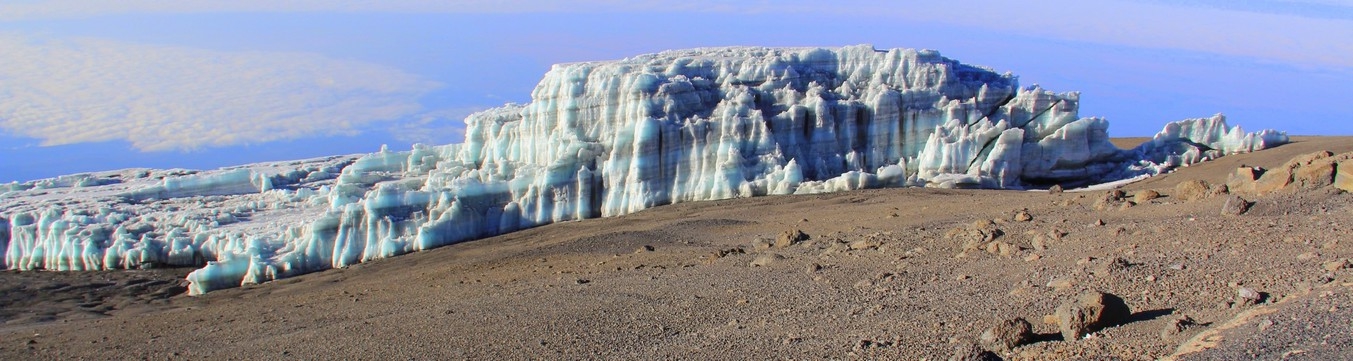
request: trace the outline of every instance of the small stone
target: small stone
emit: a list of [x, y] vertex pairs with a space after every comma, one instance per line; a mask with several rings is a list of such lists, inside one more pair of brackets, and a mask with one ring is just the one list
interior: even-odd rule
[[1051, 194], [1060, 194], [1064, 191], [1062, 186], [1058, 185], [1054, 185], [1048, 188], [1048, 193]]
[[1211, 192], [1208, 183], [1200, 180], [1189, 180], [1176, 185], [1173, 197], [1185, 201], [1192, 201], [1204, 199], [1210, 196]]
[[1098, 219], [1092, 224], [1095, 226], [1103, 226], [1107, 224], [1102, 220], [1102, 219]]
[[1032, 262], [1041, 259], [1041, 255], [1040, 255], [1036, 253], [1032, 253], [1027, 256], [1023, 258], [1027, 262]]
[[1030, 243], [1032, 248], [1036, 250], [1047, 250], [1047, 243], [1048, 237], [1042, 234], [1037, 234], [1032, 237]]
[[1258, 322], [1257, 327], [1261, 332], [1266, 330], [1275, 324], [1275, 322], [1271, 318], [1265, 317]]
[[1131, 266], [1131, 263], [1119, 257], [1115, 257], [1100, 264], [1095, 270], [1095, 274], [1102, 276], [1115, 272], [1124, 270]]
[[764, 254], [759, 256], [753, 260], [750, 264], [751, 267], [765, 267], [777, 262], [778, 261], [784, 259], [784, 257], [778, 254]]
[[1145, 278], [1147, 282], [1153, 282], [1157, 281], [1158, 278], [1154, 275], [1150, 275]]
[[636, 250], [635, 253], [653, 252], [655, 250], [653, 246], [649, 245], [644, 245]]
[[585, 279], [576, 279], [575, 282], [576, 284], [581, 285], [590, 283], [592, 281]]
[[809, 239], [809, 236], [803, 232], [797, 229], [791, 229], [793, 230], [788, 230], [780, 234], [776, 240], [775, 245], [776, 248], [785, 248], [793, 245], [799, 242], [804, 241]]
[[1121, 200], [1126, 197], [1126, 193], [1119, 189], [1113, 189], [1115, 190], [1108, 191], [1105, 196], [1107, 199], [1111, 199], [1115, 201]]
[[1237, 304], [1244, 306], [1259, 304], [1264, 300], [1264, 294], [1250, 288], [1241, 288], [1237, 290]]
[[707, 258], [712, 260], [725, 257], [730, 255], [737, 254], [745, 254], [745, 251], [741, 248], [730, 248], [716, 251], [711, 254]]
[[956, 346], [948, 361], [998, 361], [1002, 359], [992, 352], [984, 350], [977, 345], [970, 342], [965, 342]]
[[1087, 334], [1109, 327], [1121, 324], [1127, 321], [1131, 314], [1128, 307], [1120, 297], [1111, 294], [1095, 291], [1090, 291], [1080, 295], [1075, 299], [1067, 301], [1057, 308], [1056, 315], [1063, 338], [1067, 341], [1079, 340]]
[[1218, 184], [1212, 185], [1209, 189], [1209, 197], [1214, 196], [1218, 196], [1225, 195], [1229, 193], [1229, 187], [1225, 184]]
[[1144, 190], [1146, 191], [1137, 192], [1133, 197], [1133, 201], [1138, 204], [1143, 204], [1160, 197], [1159, 191], [1151, 190]]
[[1014, 318], [1001, 321], [995, 325], [987, 329], [980, 335], [979, 340], [982, 346], [990, 350], [1002, 352], [1008, 351], [1016, 347], [1029, 343], [1033, 338], [1032, 325], [1026, 320], [1022, 318]]
[[851, 250], [864, 250], [873, 249], [878, 247], [876, 243], [866, 240], [855, 241], [850, 243], [848, 248]]
[[1353, 192], [1353, 158], [1336, 163], [1337, 171], [1334, 177], [1333, 186], [1346, 192]]
[[1329, 272], [1333, 272], [1344, 269], [1350, 268], [1350, 261], [1347, 259], [1342, 259], [1323, 263], [1322, 268]]
[[1016, 251], [1015, 247], [1005, 242], [1001, 241], [995, 241], [987, 244], [985, 248], [986, 251], [994, 255], [998, 255], [1008, 257], [1012, 255]]
[[1223, 215], [1237, 216], [1243, 214], [1249, 209], [1251, 204], [1243, 198], [1235, 195], [1230, 195], [1226, 200], [1222, 208], [1221, 213]]
[[814, 273], [819, 271], [823, 269], [822, 265], [815, 263], [811, 263], [807, 268], [807, 272], [810, 273]]
[[1013, 215], [1012, 219], [1017, 222], [1028, 222], [1033, 220], [1032, 216], [1026, 208], [1022, 210], [1018, 211]]
[[1188, 316], [1180, 315], [1174, 318], [1161, 330], [1160, 335], [1163, 340], [1172, 341], [1180, 334], [1192, 327], [1197, 326], [1197, 322]]
[[1072, 280], [1068, 278], [1059, 278], [1051, 281], [1046, 284], [1046, 286], [1054, 289], [1060, 291], [1068, 289], [1073, 286]]

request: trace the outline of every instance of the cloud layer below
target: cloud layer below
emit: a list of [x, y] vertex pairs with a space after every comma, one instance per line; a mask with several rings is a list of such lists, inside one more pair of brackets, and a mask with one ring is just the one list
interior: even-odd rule
[[177, 47], [154, 46], [95, 39], [48, 39], [0, 33], [0, 98], [0, 127], [8, 134], [40, 139], [44, 145], [125, 140], [141, 151], [187, 150], [312, 137], [356, 134], [375, 123], [413, 116], [423, 110], [417, 99], [441, 86], [397, 69], [354, 61], [337, 60], [313, 54], [264, 52], [226, 52]]

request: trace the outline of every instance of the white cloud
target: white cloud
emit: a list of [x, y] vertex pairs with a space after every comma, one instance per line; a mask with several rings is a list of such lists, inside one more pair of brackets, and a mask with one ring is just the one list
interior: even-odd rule
[[465, 118], [475, 112], [486, 109], [481, 107], [463, 107], [465, 108], [446, 109], [422, 113], [411, 119], [393, 124], [388, 130], [395, 139], [411, 143], [440, 144], [463, 143], [466, 129]]
[[44, 146], [125, 139], [140, 150], [196, 149], [320, 136], [357, 134], [363, 127], [420, 113], [418, 98], [440, 86], [393, 68], [302, 53], [228, 52], [134, 44], [96, 39], [48, 39], [0, 33], [0, 95], [0, 126], [6, 133], [41, 139]]

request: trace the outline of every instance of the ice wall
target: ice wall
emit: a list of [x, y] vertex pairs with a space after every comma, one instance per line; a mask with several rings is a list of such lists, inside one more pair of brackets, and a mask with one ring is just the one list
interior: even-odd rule
[[[934, 51], [855, 46], [840, 48], [713, 48], [663, 52], [616, 61], [556, 65], [541, 79], [528, 105], [513, 104], [469, 116], [464, 144], [416, 147], [402, 153], [385, 150], [321, 170], [303, 164], [222, 170], [122, 191], [108, 206], [91, 211], [58, 206], [0, 208], [0, 215], [11, 220], [5, 261], [8, 268], [76, 270], [126, 268], [155, 264], [204, 266], [188, 276], [193, 294], [337, 267], [556, 222], [625, 214], [664, 204], [765, 195], [826, 192], [888, 186], [1019, 188], [1059, 184], [1074, 186], [1162, 172], [1170, 168], [1236, 152], [1253, 151], [1288, 141], [1284, 133], [1269, 131], [1250, 133], [1227, 127], [1222, 116], [1171, 123], [1149, 143], [1128, 151], [1110, 145], [1105, 119], [1078, 117], [1079, 94], [1019, 87], [1016, 77], [946, 59]], [[225, 213], [236, 220], [264, 218], [269, 209], [290, 209], [305, 216], [267, 225], [239, 226], [214, 220], [221, 212], [182, 217], [146, 217], [146, 207], [193, 201], [205, 196], [253, 202]], [[127, 230], [128, 225], [148, 223], [152, 229]]]

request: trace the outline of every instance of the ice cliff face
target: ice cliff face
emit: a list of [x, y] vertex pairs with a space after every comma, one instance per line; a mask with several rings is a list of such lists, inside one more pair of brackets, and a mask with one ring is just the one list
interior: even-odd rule
[[1287, 142], [1286, 134], [1273, 131], [1250, 133], [1227, 127], [1222, 116], [1171, 123], [1151, 141], [1133, 150], [1121, 150], [1108, 143], [1107, 120], [1078, 117], [1078, 94], [1019, 87], [1014, 76], [963, 64], [927, 50], [876, 50], [867, 45], [841, 48], [716, 48], [665, 52], [616, 61], [556, 65], [535, 88], [530, 104], [506, 106], [469, 116], [465, 143], [348, 157], [254, 165], [190, 175], [144, 171], [82, 175], [11, 185], [0, 201], [0, 246], [8, 269], [85, 270], [131, 268], [151, 265], [204, 266], [188, 276], [194, 294], [342, 266], [561, 221], [619, 215], [676, 202], [901, 186], [1020, 188], [1058, 184], [1076, 186], [1146, 175], [1232, 153], [1252, 151]]

